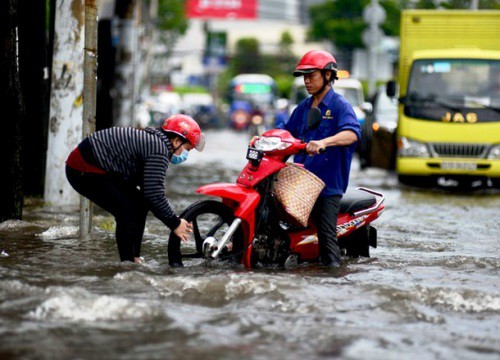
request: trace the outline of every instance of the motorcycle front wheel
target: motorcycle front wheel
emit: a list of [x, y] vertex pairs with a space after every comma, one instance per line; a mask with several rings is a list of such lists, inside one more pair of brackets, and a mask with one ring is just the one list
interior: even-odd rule
[[[205, 200], [195, 203], [186, 208], [180, 217], [192, 224], [192, 232], [187, 243], [181, 242], [179, 238], [171, 231], [168, 244], [168, 252], [169, 264], [174, 267], [178, 267], [183, 266], [182, 258], [203, 258], [204, 256], [202, 249], [204, 240], [208, 237], [213, 237], [220, 241], [235, 218], [232, 209], [220, 202], [212, 200]], [[222, 260], [228, 260], [236, 262], [240, 262], [244, 252], [243, 239], [243, 233], [240, 226], [230, 239], [226, 247], [218, 257]]]

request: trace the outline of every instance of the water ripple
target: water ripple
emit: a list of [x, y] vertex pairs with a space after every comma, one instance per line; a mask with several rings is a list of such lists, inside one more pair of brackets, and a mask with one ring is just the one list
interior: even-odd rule
[[46, 290], [48, 298], [35, 309], [28, 313], [28, 317], [37, 320], [48, 320], [53, 321], [64, 320], [72, 322], [83, 322], [112, 321], [142, 319], [140, 320], [151, 319], [157, 315], [155, 309], [145, 302], [134, 302], [129, 299], [117, 296], [99, 295], [94, 294], [82, 288], [75, 287], [71, 288], [51, 287]]

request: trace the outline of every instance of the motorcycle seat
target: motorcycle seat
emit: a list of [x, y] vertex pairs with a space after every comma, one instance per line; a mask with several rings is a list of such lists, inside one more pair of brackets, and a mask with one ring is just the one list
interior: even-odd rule
[[360, 210], [370, 207], [376, 203], [376, 197], [372, 194], [368, 193], [365, 191], [357, 189], [351, 189], [346, 191], [346, 192], [341, 199], [340, 204], [340, 208], [339, 213], [348, 213], [352, 214]]

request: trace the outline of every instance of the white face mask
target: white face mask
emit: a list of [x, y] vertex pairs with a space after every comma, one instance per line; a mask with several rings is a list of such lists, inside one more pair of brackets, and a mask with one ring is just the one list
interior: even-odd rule
[[174, 153], [171, 159], [171, 163], [175, 165], [180, 164], [185, 161], [187, 160], [189, 152], [185, 149], [183, 149], [182, 153], [179, 155], [175, 155]]

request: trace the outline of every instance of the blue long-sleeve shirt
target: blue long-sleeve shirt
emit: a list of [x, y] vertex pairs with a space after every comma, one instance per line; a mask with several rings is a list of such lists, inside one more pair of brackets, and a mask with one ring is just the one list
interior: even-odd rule
[[[289, 131], [294, 137], [305, 141], [318, 140], [333, 136], [345, 130], [352, 130], [360, 140], [361, 133], [360, 126], [352, 107], [346, 99], [331, 88], [318, 106], [321, 111], [322, 117], [320, 124], [317, 129], [313, 130], [308, 129], [307, 124], [308, 115], [313, 100], [312, 96], [300, 102], [287, 121], [277, 127]], [[347, 189], [351, 164], [356, 147], [356, 142], [347, 146], [329, 146], [324, 153], [312, 156], [305, 153], [299, 153], [294, 156], [294, 162], [304, 164], [304, 167], [316, 175], [325, 182], [325, 187], [320, 196], [343, 195]]]

